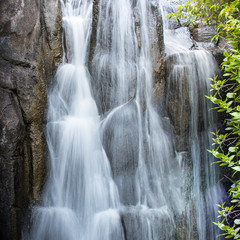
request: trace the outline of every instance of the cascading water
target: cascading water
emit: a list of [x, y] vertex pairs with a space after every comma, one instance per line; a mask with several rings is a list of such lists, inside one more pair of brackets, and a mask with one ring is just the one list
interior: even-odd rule
[[[222, 202], [224, 195], [222, 188], [218, 183], [218, 170], [210, 164], [214, 162], [211, 155], [205, 150], [211, 148], [212, 138], [210, 132], [213, 131], [216, 120], [213, 112], [208, 110], [212, 107], [210, 103], [205, 97], [210, 91], [210, 79], [220, 74], [216, 61], [210, 53], [200, 48], [196, 48], [197, 43], [191, 40], [189, 29], [183, 26], [176, 26], [176, 23], [169, 21], [165, 23], [164, 37], [166, 45], [168, 77], [167, 82], [168, 90], [167, 102], [172, 98], [177, 99], [182, 107], [177, 112], [181, 117], [173, 120], [174, 124], [180, 128], [179, 135], [182, 139], [188, 139], [187, 144], [192, 167], [191, 182], [191, 188], [188, 194], [190, 200], [194, 211], [191, 212], [186, 209], [185, 218], [190, 219], [187, 221], [188, 231], [182, 238], [185, 239], [197, 239], [202, 240], [209, 239], [215, 239], [219, 231], [211, 222], [216, 221], [218, 215], [217, 210], [216, 203]], [[185, 1], [161, 1], [163, 15]], [[171, 88], [179, 89], [172, 92], [177, 95], [171, 96]], [[179, 150], [186, 150], [183, 145], [179, 147]], [[189, 119], [184, 119], [184, 115], [189, 115]], [[192, 226], [192, 222], [196, 222], [196, 226]], [[173, 107], [169, 106], [170, 110]]]
[[[143, 0], [135, 1], [124, 0], [120, 1], [100, 0], [96, 50], [94, 55], [92, 67], [93, 71], [93, 77], [96, 81], [98, 101], [105, 104], [99, 107], [104, 114], [101, 127], [103, 144], [111, 164], [114, 180], [118, 187], [121, 203], [125, 204], [120, 208], [127, 239], [172, 239], [175, 233], [174, 213], [183, 211], [183, 204], [180, 190], [181, 182], [180, 157], [175, 151], [170, 139], [164, 131], [162, 122], [151, 104], [152, 82], [152, 60], [150, 54], [150, 48], [148, 28], [152, 12], [151, 8], [154, 1], [147, 1]], [[139, 26], [139, 33], [135, 30]]]
[[[65, 37], [65, 58], [56, 75], [56, 83], [49, 96], [48, 107], [47, 139], [50, 158], [48, 179], [42, 198], [42, 206], [33, 208], [31, 223], [30, 240], [157, 240], [196, 239], [214, 239], [215, 232], [210, 228], [206, 229], [206, 220], [210, 215], [206, 211], [212, 211], [216, 200], [207, 197], [207, 192], [216, 181], [214, 172], [209, 173], [209, 159], [203, 152], [207, 148], [209, 141], [205, 133], [213, 121], [206, 113], [208, 108], [204, 96], [207, 92], [208, 77], [214, 74], [215, 65], [209, 54], [202, 51], [193, 51], [185, 53], [179, 53], [174, 50], [175, 43], [169, 47], [167, 44], [173, 40], [165, 33], [166, 51], [171, 62], [168, 67], [168, 81], [167, 88], [170, 93], [174, 84], [184, 89], [180, 79], [185, 79], [189, 93], [190, 120], [188, 142], [193, 183], [192, 188], [187, 194], [186, 189], [190, 185], [186, 178], [186, 170], [183, 162], [184, 150], [175, 145], [174, 137], [165, 130], [171, 129], [168, 119], [160, 117], [152, 103], [153, 75], [153, 63], [151, 52], [150, 32], [154, 8], [163, 8], [163, 4], [155, 0], [98, 0], [98, 21], [95, 50], [89, 65], [89, 54], [91, 33], [93, 0], [67, 0], [62, 2], [63, 18], [63, 26]], [[197, 231], [190, 225], [197, 220]], [[192, 210], [199, 204], [199, 211]], [[87, 69], [90, 65], [91, 75]], [[180, 90], [179, 97], [184, 94]], [[207, 233], [212, 238], [206, 238]], [[193, 81], [189, 81], [189, 75]], [[171, 97], [168, 93], [167, 99]]]
[[49, 99], [48, 121], [47, 128], [47, 138], [50, 155], [50, 167], [49, 179], [43, 197], [43, 206], [34, 208], [32, 218], [33, 224], [30, 238], [35, 240], [52, 239], [64, 240], [69, 239], [73, 240], [86, 239], [122, 239], [123, 234], [120, 222], [120, 216], [116, 210], [120, 205], [117, 188], [112, 179], [109, 163], [101, 143], [99, 132], [99, 118], [96, 105], [92, 97], [90, 85], [90, 75], [87, 68], [87, 57], [92, 19], [92, 2], [87, 0], [68, 0], [63, 4], [63, 24], [69, 49], [67, 52], [68, 63], [63, 63], [58, 70], [56, 77], [56, 85], [50, 94]]

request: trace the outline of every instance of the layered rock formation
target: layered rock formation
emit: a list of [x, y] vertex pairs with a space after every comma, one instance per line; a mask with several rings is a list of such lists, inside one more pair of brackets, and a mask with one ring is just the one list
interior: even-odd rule
[[56, 69], [56, 65], [61, 61], [62, 52], [61, 47], [61, 8], [59, 0], [42, 0], [38, 1], [26, 0], [2, 0], [0, 3], [0, 114], [0, 239], [20, 239], [21, 231], [21, 222], [22, 216], [31, 200], [38, 201], [40, 192], [43, 184], [43, 179], [45, 172], [45, 155], [43, 130], [43, 118], [46, 105], [47, 95], [47, 88], [54, 75]]

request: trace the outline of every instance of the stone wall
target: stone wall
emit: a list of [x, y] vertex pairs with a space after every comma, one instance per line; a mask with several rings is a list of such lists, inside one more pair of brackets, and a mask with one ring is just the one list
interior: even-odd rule
[[38, 202], [41, 189], [42, 188], [45, 171], [45, 143], [43, 131], [44, 118], [44, 114], [47, 98], [47, 89], [56, 71], [56, 67], [61, 61], [62, 56], [61, 39], [61, 10], [60, 1], [56, 0], [1, 0], [0, 3], [0, 239], [13, 240], [20, 239], [21, 231], [21, 220], [22, 220], [28, 205], [32, 202]]

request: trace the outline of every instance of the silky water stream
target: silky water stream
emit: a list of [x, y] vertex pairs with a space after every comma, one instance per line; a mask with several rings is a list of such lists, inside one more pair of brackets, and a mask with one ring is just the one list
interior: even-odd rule
[[[203, 51], [190, 51], [185, 48], [184, 52], [174, 51], [175, 44], [165, 31], [168, 77], [166, 87], [166, 98], [169, 103], [174, 88], [179, 89], [175, 99], [186, 97], [181, 90], [187, 84], [188, 107], [182, 102], [178, 103], [177, 109], [188, 108], [188, 136], [178, 135], [187, 138], [188, 151], [175, 144], [175, 136], [170, 133], [171, 125], [169, 119], [161, 117], [152, 104], [153, 70], [149, 32], [153, 6], [157, 6], [161, 18], [160, 9], [164, 13], [164, 3], [153, 0], [99, 0], [95, 51], [89, 64], [93, 0], [67, 0], [62, 2], [64, 38], [65, 42], [64, 60], [57, 72], [55, 85], [48, 97], [48, 119], [46, 136], [49, 150], [49, 169], [47, 182], [42, 195], [42, 205], [33, 208], [28, 240], [121, 240], [214, 239], [215, 233], [210, 221], [214, 215], [214, 205], [217, 201], [216, 174], [210, 167], [210, 161], [205, 150], [210, 144], [208, 133], [214, 117], [208, 114], [208, 105], [204, 98], [207, 93], [209, 83], [208, 78], [215, 74], [216, 65], [210, 54]], [[181, 114], [173, 116], [177, 124], [182, 128]]]
[[[189, 29], [183, 25], [169, 20], [165, 20], [164, 25], [164, 37], [166, 54], [167, 76], [167, 93], [166, 104], [172, 117], [173, 125], [177, 126], [178, 151], [186, 151], [185, 162], [190, 170], [189, 183], [185, 182], [185, 188], [188, 188], [185, 212], [185, 222], [187, 231], [180, 234], [182, 239], [197, 239], [202, 240], [209, 239], [218, 239], [219, 229], [211, 223], [217, 220], [218, 213], [216, 203], [221, 203], [225, 200], [225, 193], [219, 181], [219, 171], [217, 166], [213, 165], [214, 159], [212, 155], [205, 150], [212, 149], [212, 137], [211, 132], [215, 131], [217, 119], [213, 111], [208, 111], [213, 107], [210, 102], [205, 96], [210, 94], [210, 80], [221, 73], [212, 54], [201, 47], [203, 45], [211, 47], [212, 43], [203, 43], [194, 41], [191, 36]], [[171, 11], [178, 5], [183, 4], [187, 0], [175, 0], [171, 1], [160, 0], [161, 9], [164, 16]], [[179, 109], [175, 109], [170, 104], [178, 103]]]
[[63, 3], [63, 25], [68, 48], [65, 53], [68, 61], [63, 63], [59, 68], [56, 75], [56, 84], [49, 97], [48, 108], [47, 139], [50, 157], [49, 178], [43, 196], [43, 207], [36, 207], [33, 211], [33, 225], [30, 238], [35, 240], [52, 239], [72, 240], [87, 239], [122, 239], [122, 229], [120, 223], [120, 217], [117, 209], [120, 205], [117, 187], [112, 179], [109, 162], [102, 146], [99, 131], [99, 126], [100, 120], [98, 114], [96, 105], [91, 93], [90, 80], [90, 75], [87, 67], [89, 40], [91, 35], [92, 13], [92, 2], [87, 0], [80, 1], [70, 0]]

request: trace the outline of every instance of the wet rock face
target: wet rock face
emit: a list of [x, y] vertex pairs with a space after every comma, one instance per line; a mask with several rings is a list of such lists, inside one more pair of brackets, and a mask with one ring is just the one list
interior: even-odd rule
[[150, 36], [149, 34], [151, 44], [150, 51], [151, 56], [153, 60], [152, 65], [153, 63], [153, 99], [156, 107], [161, 114], [163, 114], [164, 110], [164, 106], [163, 105], [165, 93], [164, 94], [165, 82], [165, 60], [164, 45], [163, 28], [163, 24], [162, 15], [157, 2], [153, 1], [151, 9], [152, 11], [150, 31]]
[[15, 185], [19, 180], [22, 176], [22, 172], [23, 158], [20, 156], [23, 150], [23, 146], [24, 126], [19, 107], [16, 98], [12, 92], [8, 90], [0, 88], [0, 103], [1, 101], [0, 110], [0, 154], [1, 152], [0, 161], [0, 230], [0, 239], [16, 239], [17, 232], [16, 226], [16, 222], [19, 221], [19, 217], [17, 208], [21, 207], [20, 206], [18, 191], [20, 189], [15, 189]]
[[181, 72], [176, 67], [177, 62], [175, 58], [177, 56], [171, 55], [173, 56], [168, 57], [166, 61], [166, 76], [167, 74], [166, 83], [166, 100], [165, 104], [168, 110], [168, 115], [174, 128], [175, 135], [177, 139], [177, 147], [176, 145], [178, 151], [189, 151], [188, 137], [189, 133], [190, 126], [189, 117], [190, 111], [189, 92], [189, 88], [188, 79], [189, 71], [187, 67], [184, 67]]
[[[176, 233], [172, 229], [173, 222], [170, 215], [165, 212], [165, 209], [159, 209], [156, 211], [152, 209], [148, 209], [134, 208], [129, 207], [121, 210], [121, 217], [125, 238], [127, 240], [137, 240], [156, 239], [163, 240], [176, 239]], [[168, 231], [165, 230], [168, 229]]]
[[[138, 139], [138, 128], [137, 109], [135, 103], [132, 101], [127, 104], [114, 113], [108, 118], [104, 124], [103, 133], [103, 145], [110, 162], [111, 167], [114, 180], [118, 187], [119, 194], [121, 202], [128, 205], [133, 205], [137, 204], [138, 198], [136, 186], [135, 182], [136, 174], [138, 166], [138, 141], [135, 140]], [[122, 129], [124, 129], [124, 134], [122, 134]]]
[[212, 37], [217, 33], [216, 30], [216, 26], [214, 25], [209, 25], [201, 23], [197, 27], [191, 28], [190, 29], [193, 39], [198, 42], [210, 42]]
[[1, 157], [8, 158], [8, 157], [21, 155], [22, 151], [22, 147], [24, 132], [24, 126], [21, 114], [16, 97], [14, 95], [11, 91], [4, 89], [0, 88], [0, 102], [1, 100], [0, 112], [1, 116], [0, 121], [0, 147]]
[[45, 170], [44, 141], [42, 130], [44, 112], [46, 105], [46, 91], [49, 84], [54, 75], [56, 69], [56, 65], [61, 61], [62, 52], [61, 47], [61, 8], [59, 0], [45, 0], [37, 1], [27, 0], [23, 1], [19, 0], [2, 0], [0, 3], [0, 116], [0, 216], [0, 239], [20, 239], [21, 231], [21, 215], [31, 200], [37, 201], [42, 187]]
[[219, 67], [221, 68], [221, 64], [224, 58], [223, 52], [228, 52], [231, 47], [227, 42], [223, 39], [218, 40], [217, 43], [213, 43], [211, 40], [213, 36], [217, 34], [216, 25], [214, 24], [209, 25], [206, 23], [202, 23], [198, 22], [194, 27], [190, 27], [189, 29], [191, 33], [192, 39], [194, 42], [194, 46], [198, 48], [203, 48], [211, 52], [212, 54], [215, 58], [217, 62]]

